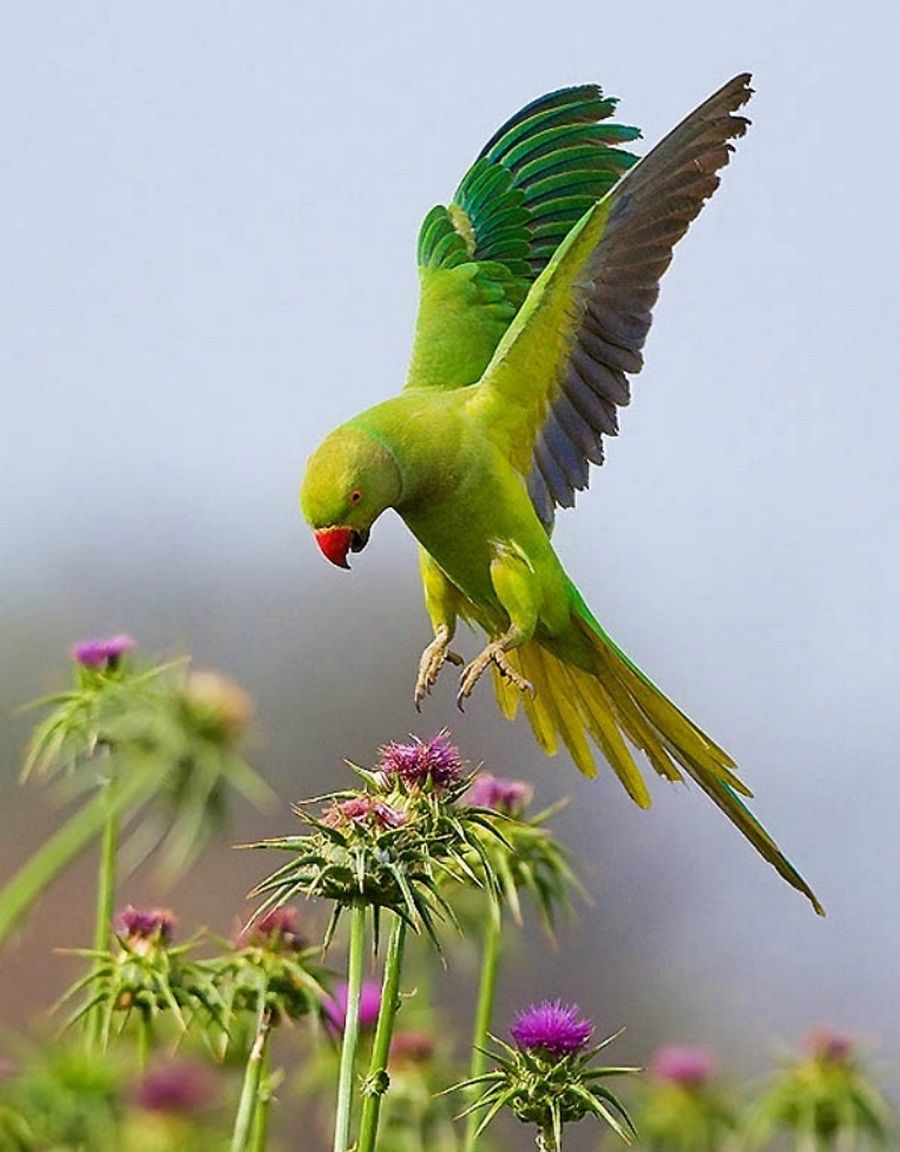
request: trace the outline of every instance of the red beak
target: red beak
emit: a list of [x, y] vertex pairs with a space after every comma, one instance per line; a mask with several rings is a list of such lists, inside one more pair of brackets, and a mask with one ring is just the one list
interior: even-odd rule
[[314, 533], [316, 542], [324, 556], [336, 566], [349, 569], [350, 565], [347, 561], [347, 554], [350, 548], [352, 529], [344, 527], [330, 527]]

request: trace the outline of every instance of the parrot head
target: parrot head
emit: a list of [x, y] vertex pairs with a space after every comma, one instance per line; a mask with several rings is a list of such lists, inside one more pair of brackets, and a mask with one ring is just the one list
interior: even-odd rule
[[312, 528], [318, 545], [325, 557], [339, 567], [348, 568], [347, 553], [361, 551], [368, 542], [371, 526], [380, 514], [399, 499], [401, 488], [400, 472], [393, 456], [383, 445], [359, 428], [345, 424], [330, 434], [310, 457], [300, 491], [300, 504], [305, 518]]

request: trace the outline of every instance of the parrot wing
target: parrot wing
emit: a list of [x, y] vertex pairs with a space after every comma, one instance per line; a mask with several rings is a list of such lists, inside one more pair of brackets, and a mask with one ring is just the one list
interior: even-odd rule
[[573, 507], [576, 492], [588, 486], [589, 463], [603, 462], [602, 436], [617, 434], [617, 408], [630, 402], [628, 376], [642, 370], [642, 352], [662, 276], [672, 259], [673, 248], [719, 184], [719, 174], [734, 148], [727, 141], [744, 134], [750, 121], [734, 113], [751, 97], [748, 73], [735, 77], [688, 116], [576, 223], [534, 284], [469, 400], [469, 409], [526, 479], [535, 510], [549, 531], [555, 506]]
[[424, 220], [417, 243], [421, 296], [407, 387], [459, 388], [479, 381], [498, 344], [526, 298], [529, 289], [577, 221], [638, 159], [618, 146], [641, 135], [638, 130], [608, 122], [617, 104], [593, 84], [554, 91], [529, 104], [503, 125], [487, 143], [463, 179], [449, 207], [436, 206]]

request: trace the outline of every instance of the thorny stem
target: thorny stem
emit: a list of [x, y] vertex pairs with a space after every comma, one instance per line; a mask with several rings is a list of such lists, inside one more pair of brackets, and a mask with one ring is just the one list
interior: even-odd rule
[[359, 1027], [359, 1010], [363, 971], [366, 905], [356, 900], [350, 907], [350, 927], [347, 1000], [340, 1062], [333, 1148], [335, 1152], [346, 1152], [349, 1142], [350, 1115]]
[[258, 1112], [260, 1082], [265, 1060], [268, 1040], [272, 1023], [272, 1013], [263, 993], [260, 1002], [260, 1010], [255, 1034], [248, 1058], [231, 1141], [231, 1152], [244, 1152], [248, 1147], [254, 1120]]
[[[488, 909], [487, 922], [485, 926], [485, 941], [482, 959], [478, 998], [472, 1042], [472, 1053], [469, 1075], [469, 1079], [475, 1079], [485, 1072], [487, 1065], [486, 1047], [495, 997], [500, 953], [502, 912], [499, 906], [490, 905]], [[473, 1152], [480, 1117], [473, 1111], [467, 1116], [464, 1146], [464, 1152]]]
[[358, 1147], [358, 1152], [373, 1152], [375, 1147], [382, 1096], [388, 1087], [387, 1066], [397, 1009], [399, 1005], [399, 986], [402, 968], [406, 934], [406, 922], [398, 915], [393, 922], [385, 963], [379, 1014], [374, 1039], [368, 1079], [368, 1093], [363, 1100]]
[[[111, 777], [103, 785], [102, 803], [105, 813], [99, 863], [93, 947], [96, 952], [105, 952], [108, 946], [114, 911], [119, 819], [113, 796], [114, 782]], [[97, 1004], [92, 1012], [88, 1024], [88, 1044], [91, 1049], [99, 1048], [102, 1041], [104, 1013], [102, 1004]]]

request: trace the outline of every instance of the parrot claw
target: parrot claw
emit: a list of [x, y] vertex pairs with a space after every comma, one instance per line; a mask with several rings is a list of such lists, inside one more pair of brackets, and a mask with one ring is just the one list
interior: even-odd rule
[[472, 662], [465, 667], [461, 675], [459, 691], [457, 697], [457, 706], [461, 712], [464, 711], [464, 703], [471, 694], [478, 680], [491, 663], [495, 664], [501, 675], [521, 691], [534, 696], [535, 690], [531, 682], [524, 678], [510, 662], [501, 641], [494, 641], [488, 645]]
[[440, 626], [435, 638], [425, 649], [420, 660], [414, 696], [416, 711], [421, 713], [421, 704], [425, 697], [430, 694], [443, 663], [450, 663], [460, 667], [465, 663], [462, 657], [449, 649], [450, 631], [446, 626]]

